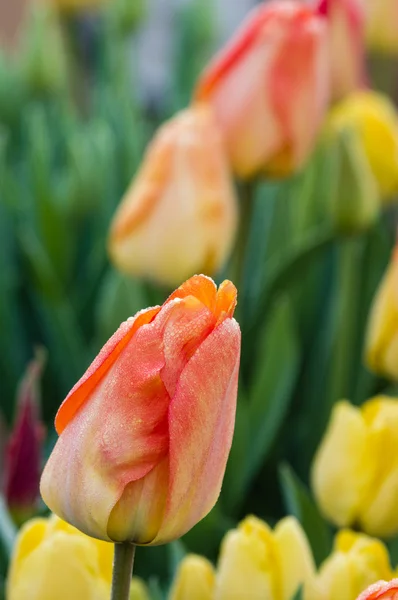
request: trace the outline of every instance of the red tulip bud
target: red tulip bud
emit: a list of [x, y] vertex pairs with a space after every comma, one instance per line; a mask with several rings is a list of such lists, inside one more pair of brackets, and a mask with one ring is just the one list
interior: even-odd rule
[[17, 396], [17, 407], [15, 424], [6, 448], [4, 492], [6, 501], [16, 520], [23, 520], [33, 513], [39, 497], [39, 486], [41, 471], [41, 454], [44, 435], [44, 427], [40, 419], [40, 393], [39, 384], [45, 361], [45, 352], [40, 351], [28, 366], [25, 374], [20, 384]]

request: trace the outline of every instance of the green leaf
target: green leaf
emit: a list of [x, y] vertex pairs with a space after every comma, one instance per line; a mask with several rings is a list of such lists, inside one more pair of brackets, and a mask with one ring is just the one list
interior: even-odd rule
[[308, 490], [293, 471], [288, 464], [281, 464], [279, 471], [280, 480], [284, 501], [288, 512], [296, 517], [300, 522], [303, 528], [306, 533], [313, 551], [315, 560], [318, 566], [330, 553], [332, 546], [332, 538], [330, 529], [322, 517], [317, 507], [311, 497]]
[[174, 577], [180, 563], [183, 560], [187, 553], [187, 551], [182, 541], [180, 539], [168, 544], [169, 562], [170, 580]]
[[100, 291], [96, 315], [97, 329], [99, 336], [99, 344], [104, 343], [116, 330], [119, 326], [121, 322], [132, 316], [138, 311], [145, 307], [147, 303], [145, 288], [143, 284], [140, 280], [124, 276], [117, 271], [111, 268], [104, 277]]
[[297, 590], [297, 591], [294, 595], [291, 600], [303, 600], [303, 589], [301, 585]]
[[235, 512], [243, 498], [246, 491], [243, 475], [247, 466], [249, 450], [251, 442], [251, 431], [248, 400], [242, 389], [243, 384], [240, 382], [239, 389], [237, 407], [235, 426], [233, 441], [223, 482], [220, 501], [227, 514], [232, 514]]
[[245, 477], [245, 487], [249, 484], [264, 462], [288, 411], [292, 397], [300, 363], [300, 349], [295, 330], [292, 312], [289, 300], [284, 296], [277, 301], [269, 315], [261, 333], [256, 356], [255, 368], [252, 377], [252, 384], [249, 393], [250, 445], [250, 452], [247, 458]]
[[253, 313], [249, 324], [249, 328], [253, 328], [260, 322], [268, 307], [278, 294], [289, 289], [292, 284], [296, 282], [298, 277], [302, 278], [307, 268], [312, 264], [314, 259], [336, 240], [336, 233], [328, 226], [315, 228], [299, 243], [294, 245], [289, 249], [288, 253], [282, 252], [282, 256], [273, 257], [265, 267], [267, 277], [260, 294], [260, 298], [256, 309]]
[[6, 506], [3, 496], [0, 495], [0, 542], [5, 552], [10, 556], [13, 548], [17, 532], [15, 526], [12, 521]]

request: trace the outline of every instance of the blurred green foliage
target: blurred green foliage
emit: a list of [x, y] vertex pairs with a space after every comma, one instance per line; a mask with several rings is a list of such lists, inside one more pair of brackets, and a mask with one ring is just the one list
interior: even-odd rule
[[[137, 24], [138, 14], [125, 14], [126, 2], [117, 0], [117, 12], [94, 18], [91, 34], [83, 38], [79, 20], [66, 20], [59, 26], [51, 13], [34, 14], [19, 55], [13, 60], [0, 54], [0, 338], [1, 410], [9, 426], [12, 422], [16, 385], [37, 344], [47, 347], [49, 360], [43, 385], [43, 415], [49, 430], [48, 451], [55, 440], [51, 424], [59, 404], [118, 325], [142, 307], [163, 302], [168, 292], [149, 283], [124, 277], [109, 265], [106, 250], [107, 230], [115, 208], [138, 167], [148, 139], [162, 120], [189, 101], [195, 79], [214, 49], [215, 32], [211, 1], [196, 1], [181, 10], [174, 40], [173, 84], [168, 97], [160, 100], [156, 113], [141, 102], [133, 61], [128, 61], [130, 38], [125, 32]], [[307, 489], [309, 466], [334, 402], [343, 396], [360, 403], [387, 385], [367, 372], [360, 362], [369, 304], [393, 246], [395, 213], [384, 214], [371, 230], [349, 237], [341, 237], [330, 220], [328, 195], [331, 189], [325, 156], [318, 151], [304, 172], [284, 182], [257, 182], [239, 288], [239, 318], [242, 328], [242, 363], [236, 432], [221, 497], [213, 512], [179, 543], [138, 552], [137, 572], [150, 580], [154, 598], [167, 584], [186, 547], [215, 558], [223, 533], [250, 511], [273, 522], [287, 512], [295, 514], [304, 525], [318, 562], [329, 552], [332, 532], [319, 514]], [[6, 571], [6, 552], [0, 553], [0, 585]]]

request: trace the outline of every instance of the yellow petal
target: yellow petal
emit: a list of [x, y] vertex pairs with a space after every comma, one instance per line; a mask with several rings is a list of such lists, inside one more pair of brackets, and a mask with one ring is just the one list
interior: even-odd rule
[[355, 521], [371, 484], [374, 471], [374, 462], [368, 442], [368, 429], [359, 409], [344, 401], [337, 404], [333, 410], [332, 417], [320, 446], [316, 454], [312, 469], [312, 486], [322, 512], [338, 526], [347, 526]]
[[214, 568], [208, 560], [200, 556], [194, 555], [188, 555], [181, 563], [178, 570], [169, 596], [170, 600], [212, 600], [215, 583], [215, 577]]

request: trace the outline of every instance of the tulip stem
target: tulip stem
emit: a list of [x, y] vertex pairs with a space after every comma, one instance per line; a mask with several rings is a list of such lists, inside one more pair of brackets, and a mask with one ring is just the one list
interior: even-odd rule
[[130, 589], [136, 546], [128, 542], [116, 543], [115, 547], [113, 569], [111, 600], [128, 600], [129, 598]]
[[249, 238], [250, 236], [251, 224], [253, 213], [255, 197], [255, 180], [241, 183], [240, 206], [241, 213], [238, 234], [232, 259], [232, 279], [239, 289], [242, 289], [244, 283], [245, 265]]

